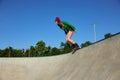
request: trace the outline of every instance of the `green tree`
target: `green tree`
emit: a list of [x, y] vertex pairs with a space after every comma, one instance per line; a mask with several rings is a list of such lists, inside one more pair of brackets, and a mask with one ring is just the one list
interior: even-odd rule
[[44, 53], [46, 44], [45, 43], [44, 41], [38, 41], [35, 48], [36, 51], [39, 55]]
[[86, 42], [81, 44], [81, 48], [86, 47], [92, 44], [90, 41], [86, 41]]
[[61, 53], [60, 49], [59, 49], [55, 47], [53, 49], [52, 47], [51, 54], [52, 55], [57, 55], [61, 54]]
[[46, 47], [44, 54], [46, 56], [51, 56], [52, 55], [51, 52], [51, 48], [52, 50], [51, 46], [47, 46], [49, 47]]
[[9, 48], [5, 48], [5, 49], [0, 51], [0, 57], [22, 57], [23, 55], [23, 50], [12, 49], [14, 48], [10, 47], [7, 47]]
[[4, 57], [4, 50], [1, 50], [0, 48], [0, 57]]
[[62, 54], [71, 52], [72, 50], [72, 46], [66, 42], [67, 43], [61, 42], [61, 45], [60, 46]]
[[23, 55], [23, 50], [19, 49], [14, 49], [10, 46], [8, 49], [9, 51], [8, 55], [10, 56], [8, 57], [22, 57]]
[[11, 56], [12, 57], [23, 57], [23, 50], [19, 49], [20, 50], [16, 49], [13, 49]]
[[9, 48], [5, 48], [3, 51], [3, 53], [2, 57], [10, 57], [9, 50]]
[[8, 48], [9, 52], [8, 53], [9, 57], [11, 57], [13, 53], [13, 48], [11, 46]]
[[36, 51], [34, 46], [30, 46], [29, 55], [31, 57], [39, 56]]
[[105, 40], [106, 39], [112, 36], [112, 34], [110, 33], [108, 33], [104, 35]]
[[28, 52], [30, 52], [29, 49], [26, 49], [24, 56], [25, 57], [30, 57], [30, 53]]

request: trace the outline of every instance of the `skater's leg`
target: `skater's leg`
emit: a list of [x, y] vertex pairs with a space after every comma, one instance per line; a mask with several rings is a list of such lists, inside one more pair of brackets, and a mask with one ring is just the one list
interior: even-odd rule
[[73, 32], [74, 31], [69, 31], [66, 36], [66, 39], [67, 43], [71, 44], [73, 49], [78, 49], [79, 47], [80, 46], [71, 39]]
[[76, 43], [71, 39], [73, 32], [74, 31], [69, 31], [66, 36], [66, 41], [70, 44], [74, 45]]

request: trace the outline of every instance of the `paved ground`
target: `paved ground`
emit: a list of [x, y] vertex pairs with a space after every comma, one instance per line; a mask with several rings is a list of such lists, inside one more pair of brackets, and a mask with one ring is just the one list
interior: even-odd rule
[[85, 48], [78, 50], [73, 56], [71, 53], [57, 56], [47, 57], [43, 57], [25, 58], [0, 58], [0, 80], [120, 80], [120, 34], [116, 35], [111, 38], [104, 40]]

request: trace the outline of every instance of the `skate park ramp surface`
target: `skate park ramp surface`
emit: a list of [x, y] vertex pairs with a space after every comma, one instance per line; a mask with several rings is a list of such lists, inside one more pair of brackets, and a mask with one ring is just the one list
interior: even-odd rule
[[47, 57], [41, 57], [23, 58], [0, 58], [0, 80], [120, 80], [120, 34], [118, 34], [112, 37], [96, 43], [87, 47], [81, 49], [75, 52], [77, 53], [73, 54], [69, 53], [67, 54], [62, 55]]

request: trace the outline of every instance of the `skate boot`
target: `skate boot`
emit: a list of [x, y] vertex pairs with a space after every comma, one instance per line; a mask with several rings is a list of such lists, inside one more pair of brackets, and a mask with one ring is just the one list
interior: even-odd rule
[[73, 47], [73, 49], [72, 54], [73, 54], [79, 49], [80, 49], [78, 44], [76, 43], [72, 45]]
[[80, 48], [78, 44], [77, 43], [73, 44], [75, 45], [75, 48], [76, 50]]

